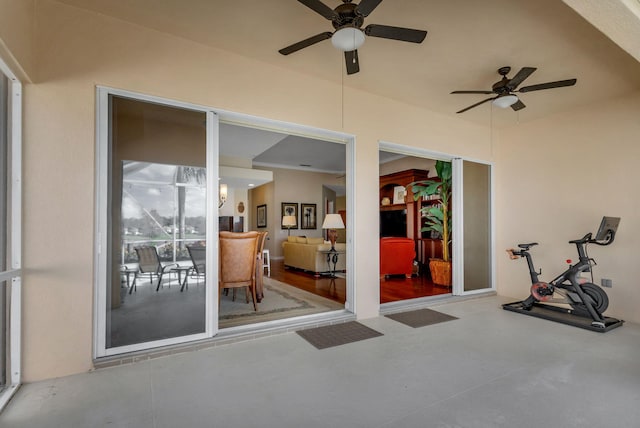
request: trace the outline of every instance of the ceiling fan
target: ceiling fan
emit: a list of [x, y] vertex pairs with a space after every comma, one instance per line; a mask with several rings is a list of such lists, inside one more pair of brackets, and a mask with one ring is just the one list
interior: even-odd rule
[[347, 74], [353, 74], [359, 72], [358, 49], [364, 42], [366, 36], [376, 37], [416, 43], [421, 43], [426, 37], [427, 31], [399, 27], [371, 24], [361, 29], [365, 18], [380, 4], [382, 0], [361, 0], [359, 4], [353, 4], [351, 0], [343, 0], [342, 4], [333, 9], [327, 6], [319, 0], [298, 0], [298, 1], [330, 21], [335, 29], [335, 32], [323, 32], [279, 50], [282, 55], [287, 55], [327, 39], [331, 38], [333, 46], [344, 52]]
[[496, 94], [496, 96], [489, 98], [483, 100], [459, 111], [456, 113], [461, 113], [478, 106], [489, 101], [493, 101], [493, 104], [502, 108], [510, 107], [515, 111], [521, 110], [527, 106], [514, 94], [515, 92], [524, 93], [534, 91], [575, 85], [576, 79], [572, 79], [550, 82], [522, 87], [518, 90], [515, 89], [537, 69], [533, 67], [523, 67], [511, 80], [505, 76], [511, 71], [511, 67], [507, 66], [498, 69], [498, 73], [502, 76], [501, 80], [492, 85], [491, 90], [486, 90], [454, 91], [450, 94]]

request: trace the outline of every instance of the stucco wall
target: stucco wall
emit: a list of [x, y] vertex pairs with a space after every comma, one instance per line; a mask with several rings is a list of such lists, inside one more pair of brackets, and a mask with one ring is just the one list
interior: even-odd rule
[[606, 290], [610, 300], [608, 315], [635, 322], [640, 322], [637, 306], [640, 301], [640, 288], [637, 283], [640, 276], [640, 265], [637, 260], [640, 224], [640, 200], [638, 195], [640, 147], [638, 143], [640, 134], [640, 92], [624, 98], [589, 106], [546, 119], [517, 126], [500, 132], [496, 147], [497, 274], [499, 294], [520, 298], [526, 297], [530, 281], [524, 260], [510, 261], [503, 250], [525, 242], [539, 242], [539, 246], [533, 248], [534, 261], [543, 271], [541, 279], [549, 281], [566, 269], [565, 259], [577, 259], [576, 245], [568, 244], [569, 240], [580, 238], [588, 232], [596, 232], [602, 216], [618, 216], [622, 218], [615, 242], [610, 246], [589, 245], [589, 253], [598, 263], [594, 270], [594, 282], [599, 285], [601, 278], [613, 279], [613, 288]]

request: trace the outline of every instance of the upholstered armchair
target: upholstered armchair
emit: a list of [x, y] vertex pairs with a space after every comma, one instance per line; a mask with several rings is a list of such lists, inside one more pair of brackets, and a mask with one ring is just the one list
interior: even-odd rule
[[414, 239], [402, 237], [385, 237], [380, 239], [380, 276], [381, 280], [385, 280], [386, 275], [404, 274], [406, 278], [411, 278], [413, 270], [413, 262], [416, 256]]

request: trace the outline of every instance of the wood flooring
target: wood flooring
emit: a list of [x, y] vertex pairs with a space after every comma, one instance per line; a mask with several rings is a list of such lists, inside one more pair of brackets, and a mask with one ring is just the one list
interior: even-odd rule
[[[293, 269], [285, 269], [283, 260], [275, 260], [271, 259], [271, 278], [343, 304], [346, 299], [346, 280], [342, 278], [333, 278], [325, 277], [315, 278], [312, 274]], [[380, 303], [385, 303], [449, 293], [451, 288], [434, 285], [428, 275], [424, 274], [419, 276], [415, 276], [407, 280], [403, 275], [387, 277], [385, 281], [380, 281]]]

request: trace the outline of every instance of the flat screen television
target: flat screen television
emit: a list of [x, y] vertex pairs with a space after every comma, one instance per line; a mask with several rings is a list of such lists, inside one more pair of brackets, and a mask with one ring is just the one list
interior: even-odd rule
[[407, 237], [406, 214], [406, 210], [398, 210], [380, 211], [380, 237]]
[[610, 231], [615, 235], [620, 221], [620, 217], [610, 217], [604, 216], [601, 221], [600, 225], [595, 237], [595, 240], [602, 241], [606, 240], [608, 237]]

